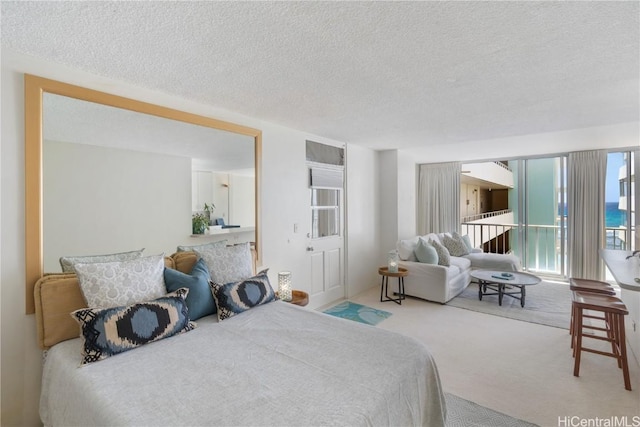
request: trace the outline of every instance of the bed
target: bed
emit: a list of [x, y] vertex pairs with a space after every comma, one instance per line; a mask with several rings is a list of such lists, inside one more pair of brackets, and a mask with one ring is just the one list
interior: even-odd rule
[[58, 322], [70, 326], [63, 312], [80, 303], [71, 274], [39, 281], [36, 291], [40, 344], [47, 349], [44, 359], [40, 408], [41, 418], [45, 426], [96, 425], [124, 426], [227, 425], [310, 425], [408, 425], [443, 426], [446, 418], [445, 402], [435, 363], [425, 346], [413, 339], [374, 327], [330, 316], [281, 301], [270, 302], [220, 322], [215, 315], [197, 319], [197, 328], [94, 363], [81, 366], [81, 338], [69, 339], [69, 332], [55, 332]]

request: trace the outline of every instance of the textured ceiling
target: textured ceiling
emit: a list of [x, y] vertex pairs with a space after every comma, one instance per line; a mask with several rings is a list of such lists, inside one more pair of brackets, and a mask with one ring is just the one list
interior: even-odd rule
[[2, 44], [11, 49], [131, 83], [335, 139], [380, 149], [413, 147], [637, 121], [639, 117], [640, 29], [638, 2], [237, 2], [2, 2]]

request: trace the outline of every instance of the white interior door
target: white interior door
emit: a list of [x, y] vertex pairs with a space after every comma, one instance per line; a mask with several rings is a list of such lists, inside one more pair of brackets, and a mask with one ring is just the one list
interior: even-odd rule
[[[344, 273], [344, 244], [343, 231], [344, 205], [343, 190], [334, 185], [332, 188], [311, 186], [310, 191], [310, 232], [308, 236], [307, 252], [310, 260], [310, 273], [311, 295], [315, 306], [323, 305], [343, 298], [345, 294]], [[340, 174], [340, 186], [342, 181], [342, 170], [329, 169], [328, 173]]]

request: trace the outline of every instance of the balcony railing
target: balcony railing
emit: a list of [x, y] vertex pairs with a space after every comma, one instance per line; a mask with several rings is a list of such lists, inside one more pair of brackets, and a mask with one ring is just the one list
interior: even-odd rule
[[510, 209], [503, 209], [505, 210], [494, 211], [473, 215], [465, 217], [462, 218], [462, 223], [472, 222], [475, 221], [488, 218], [505, 214], [510, 213], [513, 211]]
[[[468, 235], [474, 247], [483, 248], [484, 252], [503, 253], [512, 253], [519, 257], [525, 269], [542, 273], [560, 275], [565, 275], [567, 242], [562, 240], [567, 234], [565, 225], [565, 232], [561, 234], [561, 227], [553, 225], [530, 225], [521, 227], [517, 224], [495, 224], [462, 222], [461, 227], [461, 232]], [[630, 250], [626, 237], [627, 229], [623, 227], [606, 227], [606, 240], [605, 245], [606, 249]], [[633, 241], [635, 233], [635, 228], [631, 228], [631, 241]], [[527, 255], [525, 260], [520, 252], [523, 247]], [[520, 237], [524, 239], [523, 243], [519, 244]]]

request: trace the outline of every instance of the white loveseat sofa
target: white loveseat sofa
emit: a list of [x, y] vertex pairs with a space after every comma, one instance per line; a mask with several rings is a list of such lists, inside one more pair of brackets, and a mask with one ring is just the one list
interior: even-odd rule
[[[397, 248], [400, 259], [399, 265], [408, 269], [408, 275], [404, 278], [405, 294], [427, 300], [444, 304], [461, 293], [471, 282], [471, 269], [491, 269], [501, 271], [517, 271], [521, 270], [520, 260], [514, 255], [504, 254], [485, 253], [480, 249], [473, 249], [471, 253], [462, 257], [450, 256], [450, 266], [422, 263], [417, 260], [414, 251], [418, 243], [419, 235], [411, 239], [402, 240], [397, 243]], [[438, 240], [441, 244], [444, 233], [432, 234], [421, 237], [426, 240]]]

